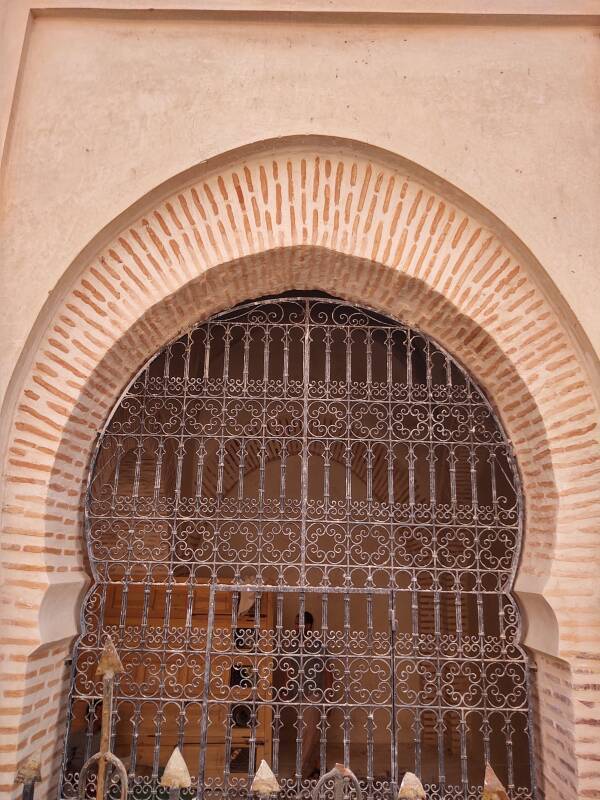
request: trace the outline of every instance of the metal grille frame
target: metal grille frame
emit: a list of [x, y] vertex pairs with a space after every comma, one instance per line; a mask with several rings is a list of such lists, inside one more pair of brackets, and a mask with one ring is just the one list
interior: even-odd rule
[[[191, 797], [246, 797], [261, 755], [278, 774], [284, 797], [309, 796], [319, 777], [302, 775], [308, 726], [317, 730], [321, 777], [335, 758], [355, 770], [366, 797], [395, 797], [404, 770], [421, 775], [431, 800], [480, 798], [485, 760], [492, 762], [514, 800], [534, 798], [529, 661], [520, 644], [520, 615], [511, 591], [520, 554], [524, 514], [520, 481], [511, 446], [489, 401], [464, 368], [429, 336], [368, 309], [314, 294], [253, 301], [216, 315], [185, 332], [148, 361], [127, 387], [99, 436], [86, 493], [85, 524], [89, 561], [94, 581], [81, 610], [82, 633], [75, 645], [60, 798], [75, 797], [79, 763], [93, 754], [102, 692], [93, 670], [107, 633], [114, 639], [126, 671], [116, 685], [112, 748], [128, 761], [130, 797], [162, 798], [158, 777], [174, 743], [193, 756]], [[314, 630], [302, 622], [308, 608], [318, 618]], [[289, 622], [293, 610], [301, 619], [297, 632]], [[244, 729], [244, 758], [236, 752]]]

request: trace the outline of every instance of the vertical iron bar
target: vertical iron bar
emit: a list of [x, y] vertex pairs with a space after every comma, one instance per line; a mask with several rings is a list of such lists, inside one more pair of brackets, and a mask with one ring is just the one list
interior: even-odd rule
[[[283, 609], [284, 597], [282, 592], [278, 591], [276, 595], [275, 612], [275, 643], [274, 652], [280, 655], [283, 651]], [[275, 704], [275, 712], [274, 731], [272, 753], [272, 767], [275, 774], [279, 773], [280, 740], [281, 720], [281, 699]], [[275, 659], [275, 666], [277, 669], [278, 663]]]
[[[326, 673], [323, 677], [323, 702], [321, 710], [320, 749], [320, 775], [323, 775], [326, 770], [327, 756], [327, 721], [326, 717], [328, 700], [327, 695], [329, 677]], [[326, 654], [328, 650], [329, 638], [329, 596], [327, 592], [323, 592], [321, 596], [321, 630], [322, 644]], [[326, 660], [322, 669], [327, 670], [328, 664]]]
[[250, 704], [251, 708], [248, 775], [249, 783], [254, 776], [255, 770], [255, 761], [256, 757], [258, 717], [259, 712], [257, 688], [260, 680], [260, 658], [258, 648], [258, 644], [260, 640], [261, 612], [262, 592], [255, 592], [254, 623], [252, 642], [252, 680]]
[[349, 688], [351, 675], [349, 654], [351, 645], [350, 640], [350, 594], [346, 591], [343, 596], [344, 600], [344, 722], [343, 726], [344, 740], [344, 767], [349, 768], [351, 736], [351, 708]]
[[200, 744], [199, 757], [198, 780], [197, 790], [196, 794], [197, 800], [201, 800], [204, 796], [204, 777], [206, 762], [206, 752], [209, 721], [209, 706], [211, 674], [210, 670], [212, 647], [212, 636], [214, 623], [215, 609], [215, 599], [216, 585], [211, 581], [209, 593], [209, 600], [207, 624], [206, 647], [204, 677], [202, 701], [202, 714], [200, 730]]
[[31, 781], [23, 784], [22, 800], [34, 800], [35, 782]]
[[391, 762], [390, 767], [391, 793], [393, 798], [396, 798], [398, 791], [398, 732], [397, 709], [397, 699], [396, 694], [397, 690], [396, 679], [396, 642], [397, 624], [395, 604], [395, 592], [393, 588], [388, 594], [389, 612], [390, 661], [391, 679], [391, 724], [390, 728], [391, 738]]

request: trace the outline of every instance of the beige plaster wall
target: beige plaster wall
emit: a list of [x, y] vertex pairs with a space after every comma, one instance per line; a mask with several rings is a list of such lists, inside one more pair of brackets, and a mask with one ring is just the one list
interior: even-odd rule
[[[556, 21], [528, 16], [500, 19], [422, 17], [418, 23], [399, 15], [353, 18], [339, 14], [289, 18], [267, 14], [242, 18], [237, 15], [176, 17], [68, 15], [32, 18], [6, 145], [0, 199], [1, 338], [0, 395], [4, 392], [36, 317], [70, 263], [95, 234], [137, 199], [173, 175], [213, 155], [250, 142], [285, 134], [334, 134], [381, 146], [416, 161], [459, 187], [500, 217], [532, 250], [571, 307], [596, 349], [600, 348], [600, 317], [591, 299], [600, 289], [598, 208], [600, 204], [600, 39], [595, 17]], [[8, 21], [22, 2], [4, 3]], [[548, 2], [547, 11], [562, 10]], [[497, 12], [509, 6], [498, 1]]]
[[[179, 2], [155, 2], [172, 10], [162, 15], [42, 14], [30, 18], [14, 104], [10, 85], [17, 72], [29, 4], [18, 0], [0, 0], [8, 25], [1, 29], [0, 74], [7, 103], [0, 110], [0, 125], [11, 107], [0, 188], [0, 338], [0, 392], [4, 391], [37, 318], [48, 322], [75, 280], [59, 283], [82, 248], [120, 213], [168, 178], [214, 155], [246, 143], [289, 134], [332, 134], [380, 146], [417, 162], [474, 197], [521, 238], [549, 273], [546, 295], [568, 321], [573, 310], [573, 332], [588, 361], [592, 387], [599, 385], [593, 351], [600, 349], [600, 321], [595, 302], [600, 274], [595, 262], [600, 236], [596, 222], [600, 191], [598, 66], [600, 17], [590, 14], [591, 3], [536, 2], [535, 13], [567, 14], [586, 4], [578, 18], [520, 15], [515, 3], [465, 1], [462, 16], [340, 15], [287, 16], [270, 12], [262, 14], [189, 14], [184, 20], [173, 10]], [[557, 603], [572, 609], [576, 634], [566, 642], [573, 650], [573, 675], [557, 660], [539, 661], [540, 737], [550, 764], [564, 764], [590, 799], [599, 793], [595, 782], [597, 693], [589, 688], [596, 661], [588, 645], [595, 631], [586, 623], [590, 592], [561, 591], [578, 547], [579, 516], [585, 533], [596, 534], [593, 501], [582, 506], [577, 491], [596, 492], [592, 456], [575, 463], [586, 475], [574, 475], [560, 505], [567, 517], [560, 527], [564, 547], [555, 562]], [[62, 662], [70, 644], [51, 632], [52, 648], [34, 654], [38, 661], [28, 665], [27, 689], [13, 689], [11, 699], [55, 693], [44, 723], [52, 730], [65, 683]], [[552, 433], [569, 455], [587, 429]], [[39, 721], [38, 703], [24, 712], [23, 736]], [[33, 461], [10, 469], [38, 469], [46, 451], [38, 448]], [[581, 766], [576, 765], [561, 724], [575, 743]], [[94, 6], [143, 7], [143, 2], [98, 3]], [[452, 3], [432, 0], [429, 11], [448, 10]], [[54, 519], [40, 514], [39, 527], [51, 532]], [[13, 753], [6, 749], [6, 774], [14, 775]], [[484, 16], [500, 7], [511, 11], [513, 17]], [[529, 501], [543, 506], [548, 485]], [[80, 536], [75, 507], [69, 505], [73, 530]], [[70, 6], [70, 0], [47, 0], [46, 6]], [[550, 425], [556, 429], [565, 423], [561, 404], [560, 419]], [[530, 338], [525, 324], [519, 334], [526, 344]], [[592, 571], [596, 549], [584, 561]], [[48, 685], [38, 682], [38, 674], [50, 674]], [[563, 706], [572, 682], [577, 691]], [[37, 518], [27, 501], [24, 514]], [[21, 389], [25, 368], [14, 382]], [[559, 788], [550, 786], [548, 796], [558, 796]], [[31, 531], [18, 529], [16, 536], [27, 537]], [[13, 750], [15, 736], [5, 727]], [[569, 392], [588, 385], [582, 379]], [[43, 734], [35, 729], [30, 744]]]

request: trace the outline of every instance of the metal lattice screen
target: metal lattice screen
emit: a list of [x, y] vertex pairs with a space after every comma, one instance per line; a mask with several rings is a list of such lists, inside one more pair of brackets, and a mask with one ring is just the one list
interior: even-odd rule
[[369, 797], [394, 797], [404, 770], [419, 773], [432, 799], [479, 798], [486, 760], [506, 782], [511, 800], [533, 798], [527, 660], [519, 645], [519, 613], [510, 592], [520, 548], [522, 514], [519, 482], [509, 445], [485, 397], [461, 367], [427, 336], [369, 311], [320, 297], [285, 298], [248, 303], [197, 326], [160, 352], [138, 374], [115, 409], [100, 438], [87, 494], [86, 531], [94, 582], [83, 607], [83, 632], [75, 648], [61, 797], [74, 797], [81, 763], [98, 748], [102, 692], [93, 672], [106, 634], [112, 636], [126, 668], [117, 685], [112, 747], [128, 768], [131, 797], [162, 797], [158, 779], [174, 746], [179, 744], [195, 782], [188, 797], [245, 797], [260, 758], [270, 762], [287, 797], [305, 796], [334, 761], [351, 766]]

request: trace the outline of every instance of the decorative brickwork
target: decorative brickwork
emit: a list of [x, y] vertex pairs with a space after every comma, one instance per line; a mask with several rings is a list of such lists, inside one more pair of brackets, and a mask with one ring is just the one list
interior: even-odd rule
[[527, 516], [522, 562], [517, 583], [524, 601], [541, 594], [554, 615], [559, 637], [554, 652], [536, 653], [538, 748], [546, 797], [600, 798], [600, 691], [598, 681], [600, 617], [597, 580], [600, 529], [598, 416], [584, 362], [532, 271], [479, 217], [452, 203], [452, 193], [415, 176], [405, 162], [337, 143], [301, 144], [283, 141], [276, 146], [202, 166], [173, 193], [126, 226], [78, 274], [33, 355], [29, 372], [16, 377], [22, 387], [6, 455], [2, 531], [6, 624], [2, 652], [4, 679], [1, 705], [3, 742], [0, 790], [6, 797], [18, 796], [13, 780], [16, 764], [30, 751], [43, 746], [42, 784], [36, 797], [51, 797], [56, 780], [68, 657], [78, 590], [83, 583], [82, 494], [95, 436], [130, 377], [150, 355], [190, 324], [242, 300], [292, 289], [318, 289], [373, 308], [424, 330], [460, 359], [489, 393], [512, 440], [522, 474]]

